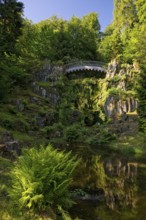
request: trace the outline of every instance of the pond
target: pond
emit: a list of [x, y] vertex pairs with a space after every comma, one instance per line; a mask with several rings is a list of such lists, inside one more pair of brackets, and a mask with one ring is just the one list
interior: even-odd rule
[[79, 155], [83, 158], [75, 174], [74, 181], [72, 186], [72, 190], [75, 196], [76, 204], [71, 208], [70, 212], [72, 219], [93, 220], [146, 220], [146, 165], [145, 160], [141, 160], [131, 159], [121, 155], [117, 155], [109, 152], [105, 154], [105, 149], [104, 154], [100, 152], [93, 150], [88, 147], [82, 147], [77, 150]]

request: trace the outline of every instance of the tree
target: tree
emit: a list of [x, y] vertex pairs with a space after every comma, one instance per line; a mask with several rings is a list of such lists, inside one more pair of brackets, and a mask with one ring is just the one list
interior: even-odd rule
[[109, 61], [111, 59], [115, 58], [119, 58], [121, 62], [126, 62], [125, 57], [123, 57], [125, 49], [127, 48], [127, 45], [130, 41], [130, 36], [131, 32], [135, 26], [138, 22], [137, 8], [136, 7], [135, 0], [115, 0], [114, 3], [114, 18], [112, 23], [106, 30], [99, 50], [102, 54], [105, 59]]
[[9, 53], [13, 53], [15, 50], [15, 45], [16, 41], [20, 35], [23, 22], [22, 16], [23, 10], [23, 3], [19, 2], [16, 0], [1, 0], [0, 3], [0, 41], [2, 46], [0, 54], [2, 55], [6, 52]]
[[34, 210], [35, 212], [47, 210], [48, 208], [57, 209], [58, 207], [67, 208], [72, 205], [72, 201], [70, 197], [69, 190], [69, 186], [72, 180], [72, 175], [74, 170], [78, 163], [77, 158], [71, 155], [71, 152], [66, 153], [64, 152], [59, 152], [49, 145], [45, 148], [41, 146], [38, 150], [34, 148], [29, 149], [24, 151], [23, 155], [19, 158], [17, 163], [14, 167], [11, 174], [12, 180], [12, 189], [10, 195], [14, 202], [18, 205], [20, 209], [26, 208]]
[[74, 16], [68, 21], [58, 18], [54, 16], [35, 25], [27, 21], [25, 23], [23, 30], [23, 35], [21, 36], [17, 45], [20, 51], [23, 58], [30, 57], [30, 60], [36, 60], [34, 59], [42, 60], [47, 59], [52, 62], [56, 62], [60, 61], [64, 62], [69, 61], [75, 59], [89, 59], [94, 60], [98, 59], [97, 48], [99, 44], [100, 34], [99, 36], [100, 31], [100, 27], [98, 19], [98, 15], [95, 13], [91, 13], [81, 18], [79, 18]]
[[120, 29], [121, 33], [127, 29], [128, 29], [132, 28], [137, 20], [137, 13], [135, 4], [135, 0], [115, 0], [114, 3], [114, 25], [116, 29]]
[[139, 104], [138, 109], [140, 121], [140, 130], [146, 131], [146, 92], [146, 54], [145, 50], [146, 46], [146, 4], [145, 0], [114, 0], [114, 18], [112, 24], [107, 28], [105, 32], [99, 48], [99, 51], [105, 61], [109, 61], [114, 58], [118, 57], [121, 63], [128, 63], [132, 64], [137, 62], [140, 70], [140, 74], [137, 77], [138, 81], [137, 92], [139, 100]]
[[119, 30], [115, 30], [113, 24], [112, 24], [108, 26], [104, 33], [103, 38], [101, 41], [99, 48], [99, 52], [101, 55], [103, 60], [107, 62], [108, 62], [115, 58], [121, 57], [123, 52], [123, 44], [121, 39], [120, 32]]
[[132, 29], [129, 34], [129, 40], [128, 40], [123, 54], [124, 58], [125, 61], [130, 62], [137, 62], [139, 67], [140, 71], [138, 82], [137, 90], [139, 101], [138, 111], [139, 115], [140, 129], [141, 130], [146, 132], [146, 50], [145, 52], [146, 44], [146, 40], [145, 42], [146, 36], [146, 2], [143, 0], [136, 0], [135, 3], [135, 7], [137, 15], [137, 23], [135, 23], [133, 28]]
[[16, 54], [16, 50], [15, 45], [17, 40], [21, 33], [21, 28], [23, 25], [22, 12], [23, 14], [23, 3], [19, 2], [15, 0], [1, 0], [0, 3], [0, 100], [4, 99], [5, 97], [11, 89], [13, 85], [18, 83], [18, 80], [21, 83], [23, 76], [25, 81], [25, 71], [19, 66], [20, 62], [19, 58]]
[[68, 33], [70, 37], [70, 41], [69, 43], [71, 54], [72, 59], [84, 59], [94, 60], [99, 59], [97, 51], [98, 45], [99, 47], [100, 31], [100, 26], [97, 13], [89, 13], [88, 15], [84, 16], [80, 19], [77, 17], [73, 16], [69, 22], [68, 23]]

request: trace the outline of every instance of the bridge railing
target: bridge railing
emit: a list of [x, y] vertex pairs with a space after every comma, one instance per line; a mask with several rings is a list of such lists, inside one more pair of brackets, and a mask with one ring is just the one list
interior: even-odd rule
[[105, 63], [98, 61], [73, 61], [75, 62], [71, 62], [67, 64], [65, 64], [65, 68], [66, 70], [77, 66], [96, 66], [104, 68], [105, 64]]

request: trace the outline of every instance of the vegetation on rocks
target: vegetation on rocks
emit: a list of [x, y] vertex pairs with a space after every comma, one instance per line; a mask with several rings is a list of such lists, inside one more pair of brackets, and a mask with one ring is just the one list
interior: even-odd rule
[[[0, 147], [2, 171], [0, 177], [2, 185], [0, 190], [1, 210], [0, 215], [2, 219], [26, 219], [44, 219], [52, 215], [52, 219], [59, 218], [55, 213], [60, 213], [62, 220], [70, 218], [64, 210], [70, 202], [69, 189], [73, 171], [77, 165], [76, 158], [69, 153], [62, 152], [62, 149], [83, 144], [97, 148], [102, 145], [117, 152], [142, 156], [145, 152], [146, 112], [146, 54], [145, 50], [146, 42], [146, 4], [144, 0], [114, 0], [114, 16], [113, 21], [102, 34], [97, 14], [93, 12], [80, 18], [74, 16], [68, 21], [62, 19], [55, 16], [35, 24], [23, 18], [23, 4], [17, 0], [1, 0], [0, 5], [0, 43], [1, 47], [0, 54]], [[80, 60], [103, 61], [107, 73], [83, 70], [71, 73], [65, 73], [65, 63]], [[92, 190], [96, 188], [105, 188], [108, 181], [105, 175], [103, 166], [98, 156], [89, 161], [94, 169], [89, 170], [89, 174], [95, 174], [96, 184], [91, 184], [95, 179], [90, 176], [89, 182]], [[81, 170], [85, 167], [87, 157], [82, 159]], [[22, 154], [22, 149], [30, 145], [29, 150]], [[59, 152], [49, 145], [50, 143], [59, 148]], [[95, 170], [100, 165], [100, 175]], [[15, 203], [16, 213], [11, 210]], [[12, 197], [7, 197], [10, 189]], [[9, 174], [12, 169], [12, 163], [14, 163], [13, 171]], [[21, 155], [18, 160], [16, 153]], [[86, 181], [86, 190], [89, 181]], [[133, 147], [135, 142], [138, 147]], [[41, 145], [49, 147], [38, 147]], [[13, 191], [11, 188], [12, 180]]]

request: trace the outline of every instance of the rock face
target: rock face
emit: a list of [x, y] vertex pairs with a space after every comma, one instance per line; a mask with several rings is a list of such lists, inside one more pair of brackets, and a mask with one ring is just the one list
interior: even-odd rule
[[[106, 79], [108, 82], [107, 88], [109, 91], [109, 95], [107, 97], [105, 101], [104, 107], [105, 113], [107, 117], [110, 117], [116, 114], [121, 115], [123, 115], [123, 113], [129, 113], [134, 112], [136, 111], [138, 106], [138, 102], [135, 96], [132, 94], [134, 81], [134, 74], [135, 70], [134, 66], [126, 65], [126, 67], [120, 69], [118, 62], [114, 59], [108, 66], [107, 74], [106, 75]], [[113, 89], [113, 91], [109, 90]]]
[[1, 143], [0, 141], [0, 146], [1, 152], [3, 152], [5, 154], [13, 151], [14, 152], [18, 154], [19, 155], [21, 150], [20, 145], [20, 143], [16, 140], [14, 140], [13, 135], [12, 137], [11, 133], [7, 132], [5, 132], [2, 134]]
[[118, 66], [119, 66], [117, 61], [115, 59], [110, 63], [109, 63], [107, 71], [106, 78], [110, 77], [114, 77], [118, 70]]
[[[46, 63], [40, 71], [36, 75], [35, 80], [32, 85], [32, 87], [35, 93], [42, 97], [47, 99], [52, 105], [56, 105], [58, 103], [59, 99], [59, 94], [55, 86], [54, 87], [54, 82], [56, 82], [62, 74], [63, 72], [63, 67], [61, 66], [51, 66], [50, 63]], [[42, 83], [47, 83], [44, 86], [39, 84]], [[48, 82], [48, 86], [47, 84]]]
[[21, 101], [22, 100], [17, 99], [16, 101], [16, 105], [18, 109], [20, 112], [24, 110], [25, 106], [24, 105]]
[[43, 88], [45, 87], [43, 87], [39, 85], [35, 82], [33, 82], [33, 86], [32, 84], [34, 92], [40, 96], [42, 96], [42, 97], [47, 99], [51, 104], [56, 105], [58, 103], [59, 99], [59, 94], [55, 86], [48, 87], [50, 86]]
[[44, 65], [42, 67], [35, 75], [35, 79], [36, 81], [40, 81], [44, 82], [48, 81], [49, 78], [52, 72], [52, 67], [49, 61], [46, 61]]
[[63, 74], [64, 70], [64, 69], [63, 65], [54, 65], [54, 66], [49, 63], [51, 62], [46, 62], [40, 70], [40, 71], [35, 74], [35, 80], [41, 82], [55, 81], [59, 79], [57, 78], [61, 77], [59, 76]]
[[57, 123], [58, 117], [58, 116], [55, 112], [51, 114], [47, 113], [43, 116], [37, 115], [35, 117], [36, 125], [40, 127], [40, 128], [44, 128], [42, 127], [53, 125], [55, 123]]
[[117, 134], [118, 135], [132, 135], [137, 133], [138, 129], [138, 119], [137, 115], [125, 115], [124, 117], [124, 115], [120, 118], [122, 119], [111, 120], [111, 122], [109, 124], [109, 129], [112, 134], [113, 132]]
[[138, 128], [137, 116], [138, 100], [136, 97], [134, 86], [135, 80], [136, 82], [135, 77], [139, 72], [138, 65], [137, 67], [134, 63], [133, 65], [128, 65], [128, 64], [121, 68], [116, 60], [113, 60], [108, 66], [106, 77], [108, 94], [105, 100], [104, 106], [104, 110], [107, 117], [107, 118], [111, 118], [110, 128], [112, 128], [118, 133], [122, 133], [126, 132], [129, 133], [136, 132]]
[[109, 96], [106, 100], [105, 105], [104, 103], [104, 108], [106, 116], [109, 117], [116, 115], [121, 115], [121, 116], [125, 114], [126, 113], [131, 113], [136, 111], [138, 106], [138, 102], [135, 98], [131, 97], [131, 98], [129, 97], [125, 99], [127, 100], [122, 100], [119, 98], [113, 96]]
[[[136, 121], [137, 115], [138, 101], [134, 92], [135, 75], [139, 72], [137, 65], [130, 65], [126, 64], [125, 66], [121, 67], [117, 60], [115, 59], [108, 65], [106, 77], [103, 81], [104, 85], [103, 90], [107, 89], [107, 94], [103, 101], [102, 99], [102, 104], [104, 111], [105, 116], [111, 119], [110, 125], [110, 129], [118, 133], [121, 132], [130, 132], [128, 133], [136, 132], [138, 126], [137, 119]], [[55, 66], [51, 66], [50, 63], [46, 63], [40, 72], [40, 73], [36, 74], [36, 78], [32, 86], [35, 93], [44, 98], [47, 99], [48, 103], [49, 103], [56, 108], [59, 108], [59, 103], [63, 102], [62, 101], [61, 94], [56, 84], [59, 80], [61, 75], [64, 73], [64, 69], [62, 65]], [[45, 117], [36, 116], [37, 123], [40, 127], [49, 126], [50, 122], [49, 116], [46, 115]], [[74, 111], [75, 109], [72, 119], [70, 123], [76, 123], [78, 120], [78, 106], [75, 106]], [[23, 106], [18, 102], [19, 109], [23, 110]], [[99, 105], [97, 99], [95, 99], [97, 103], [93, 103], [97, 106]], [[106, 91], [100, 91], [102, 98], [102, 93]], [[95, 93], [94, 87], [92, 92]], [[129, 114], [135, 115], [134, 117]], [[61, 91], [63, 88], [61, 86]], [[133, 125], [134, 129], [131, 127]], [[92, 97], [89, 98], [92, 100]]]

